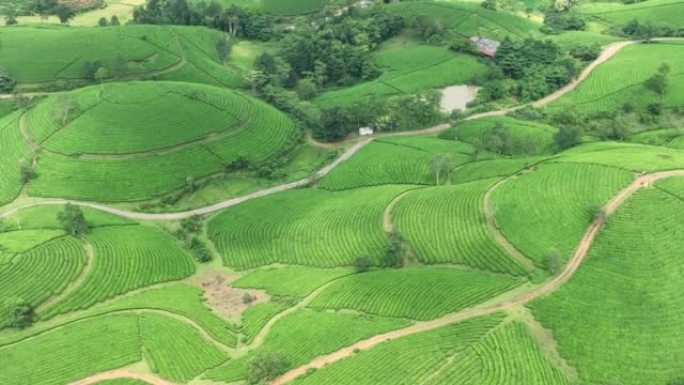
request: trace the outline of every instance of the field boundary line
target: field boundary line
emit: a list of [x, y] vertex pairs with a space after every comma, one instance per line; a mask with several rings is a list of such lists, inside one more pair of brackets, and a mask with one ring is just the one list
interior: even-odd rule
[[360, 350], [368, 350], [384, 342], [435, 329], [452, 324], [514, 308], [549, 294], [558, 289], [571, 279], [586, 257], [593, 242], [604, 226], [609, 216], [614, 213], [621, 204], [634, 193], [644, 187], [648, 186], [661, 179], [679, 176], [684, 176], [684, 168], [675, 170], [656, 172], [639, 176], [630, 184], [618, 193], [607, 203], [602, 208], [603, 213], [590, 224], [568, 262], [564, 266], [562, 271], [551, 279], [541, 284], [532, 287], [530, 291], [521, 293], [510, 299], [504, 299], [498, 302], [476, 306], [429, 321], [420, 322], [408, 327], [370, 337], [332, 353], [318, 357], [307, 363], [289, 371], [271, 382], [270, 385], [283, 385], [305, 374], [311, 370], [320, 369], [327, 365], [351, 356]]

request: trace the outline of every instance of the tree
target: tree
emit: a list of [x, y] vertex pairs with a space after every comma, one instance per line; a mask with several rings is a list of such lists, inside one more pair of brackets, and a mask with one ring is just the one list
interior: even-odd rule
[[300, 79], [297, 84], [297, 93], [299, 97], [303, 100], [307, 100], [311, 99], [316, 96], [318, 92], [318, 88], [316, 83], [314, 79], [308, 78]]
[[89, 227], [86, 221], [83, 213], [80, 207], [69, 203], [65, 206], [63, 211], [58, 213], [57, 218], [58, 220], [67, 231], [69, 235], [79, 237], [88, 233]]
[[261, 384], [274, 379], [285, 372], [290, 365], [290, 362], [284, 354], [279, 352], [259, 352], [256, 356], [249, 364], [248, 371], [248, 377], [247, 379], [249, 384]]
[[482, 7], [486, 9], [489, 9], [495, 11], [497, 10], [497, 1], [495, 0], [484, 0], [481, 4]]
[[407, 252], [408, 246], [407, 242], [401, 233], [394, 231], [389, 236], [386, 248], [386, 257], [385, 255], [386, 264], [391, 267], [401, 267], [404, 263], [404, 258]]
[[226, 61], [231, 50], [231, 45], [228, 39], [224, 37], [218, 40], [216, 44], [216, 48], [217, 54], [219, 59], [222, 63]]
[[35, 172], [30, 162], [23, 162], [21, 165], [21, 180], [23, 184], [29, 183], [35, 176]]
[[117, 79], [121, 79], [125, 77], [128, 73], [128, 65], [127, 60], [123, 57], [118, 55], [114, 62], [113, 69], [113, 74]]
[[0, 92], [5, 93], [9, 93], [13, 91], [16, 85], [16, 80], [11, 76], [7, 73], [3, 72], [0, 71]]
[[75, 14], [73, 10], [69, 7], [65, 5], [61, 4], [55, 8], [55, 12], [59, 19], [61, 24], [67, 24], [69, 20], [73, 18]]
[[108, 25], [109, 23], [107, 19], [108, 18], [102, 17], [98, 20], [98, 26], [103, 27], [109, 26]]
[[113, 15], [110, 20], [110, 25], [113, 26], [119, 26], [120, 24], [120, 22], [117, 16], [115, 15]]
[[561, 151], [576, 145], [580, 143], [582, 138], [582, 130], [575, 126], [563, 126], [554, 135], [554, 142], [558, 151]]
[[5, 24], [8, 26], [12, 25], [16, 25], [18, 22], [16, 18], [17, 12], [14, 8], [10, 7], [8, 7], [4, 10], [5, 20]]
[[451, 157], [447, 154], [440, 154], [433, 157], [430, 161], [430, 165], [432, 169], [435, 174], [436, 180], [436, 185], [440, 185], [440, 178], [442, 174], [446, 174], [450, 171], [451, 165]]
[[86, 61], [83, 65], [81, 72], [82, 76], [86, 79], [95, 80], [97, 71], [101, 66], [102, 68], [102, 64], [100, 61], [96, 61], [92, 62]]
[[552, 275], [557, 275], [561, 271], [562, 265], [560, 252], [557, 248], [552, 248], [547, 255], [546, 259], [546, 263], [547, 271]]
[[650, 78], [645, 82], [646, 87], [657, 93], [661, 95], [665, 94], [667, 88], [669, 83], [669, 79], [670, 67], [667, 63], [662, 63], [659, 67], [657, 72]]
[[104, 67], [99, 67], [95, 73], [94, 77], [96, 81], [102, 82], [111, 76], [108, 70]]
[[3, 311], [7, 316], [8, 326], [21, 329], [23, 329], [33, 325], [35, 313], [33, 307], [23, 299], [18, 297], [12, 297], [4, 301]]
[[361, 255], [356, 258], [353, 263], [354, 270], [358, 273], [362, 273], [368, 271], [371, 266], [371, 262], [370, 258], [366, 255]]

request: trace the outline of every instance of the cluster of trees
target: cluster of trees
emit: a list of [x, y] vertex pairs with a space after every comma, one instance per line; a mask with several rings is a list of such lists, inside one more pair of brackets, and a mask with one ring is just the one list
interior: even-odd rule
[[671, 69], [667, 63], [662, 63], [659, 67], [656, 73], [645, 82], [646, 87], [660, 95], [665, 94], [669, 83], [669, 77]]
[[282, 352], [260, 352], [249, 363], [247, 380], [248, 384], [257, 385], [265, 384], [269, 381], [273, 380], [285, 372], [290, 366], [290, 361]]
[[23, 329], [32, 325], [35, 318], [35, 310], [28, 302], [21, 298], [17, 297], [13, 297], [5, 300], [2, 310], [7, 316], [8, 327]]
[[648, 43], [655, 37], [680, 37], [684, 36], [684, 27], [675, 28], [668, 26], [662, 26], [656, 25], [650, 22], [643, 23], [638, 21], [637, 19], [633, 19], [626, 24], [617, 32], [634, 39], [643, 40]]
[[81, 69], [81, 74], [84, 79], [100, 82], [112, 77], [119, 79], [125, 77], [128, 73], [128, 63], [126, 59], [119, 55], [115, 60], [111, 69], [111, 70], [104, 66], [102, 62], [98, 60], [94, 61], [88, 61], [84, 63]]
[[164, 24], [187, 25], [198, 25], [221, 30], [242, 38], [261, 40], [265, 41], [271, 39], [275, 33], [273, 17], [260, 11], [245, 9], [234, 5], [224, 8], [219, 2], [213, 1], [207, 3], [202, 1], [190, 4], [185, 0], [147, 0], [145, 6], [135, 9], [133, 17], [133, 22], [141, 24]]
[[324, 110], [319, 124], [313, 127], [313, 136], [319, 140], [332, 141], [343, 138], [360, 127], [369, 125], [379, 132], [387, 132], [399, 130], [408, 130], [431, 125], [441, 120], [442, 116], [439, 105], [440, 99], [439, 93], [434, 91], [429, 91], [413, 95], [401, 95], [388, 98], [375, 98], [346, 107], [335, 107]]
[[174, 233], [175, 236], [185, 244], [186, 248], [190, 250], [197, 260], [201, 263], [205, 263], [211, 261], [214, 257], [204, 242], [199, 237], [203, 230], [203, 222], [201, 217], [197, 216], [192, 216], [192, 217], [181, 220], [179, 228]]
[[16, 85], [16, 81], [12, 76], [5, 72], [0, 71], [0, 93], [9, 93], [13, 91]]
[[102, 27], [111, 26], [119, 26], [120, 22], [117, 16], [113, 15], [109, 20], [105, 17], [101, 17], [98, 21], [98, 26]]
[[57, 219], [70, 236], [81, 237], [89, 232], [89, 226], [81, 209], [79, 206], [69, 203], [63, 208], [65, 209], [57, 214]]
[[538, 137], [531, 136], [516, 136], [501, 123], [497, 123], [492, 127], [484, 131], [480, 136], [472, 142], [476, 152], [483, 150], [499, 154], [513, 155], [518, 154], [536, 155], [541, 153], [543, 149], [543, 145]]
[[[488, 76], [483, 85], [483, 101], [495, 100], [510, 96], [518, 98], [524, 101], [536, 100], [568, 83], [578, 72], [576, 61], [552, 41], [541, 41], [530, 38], [520, 41], [514, 41], [506, 37], [501, 43], [494, 57], [495, 66]], [[510, 82], [506, 80], [513, 80], [516, 82]]]

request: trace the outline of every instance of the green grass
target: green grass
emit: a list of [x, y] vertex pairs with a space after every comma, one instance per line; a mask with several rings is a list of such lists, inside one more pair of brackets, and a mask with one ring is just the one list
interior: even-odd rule
[[[18, 254], [9, 260], [4, 260], [5, 263], [0, 264], [0, 303], [4, 303], [8, 298], [19, 298], [34, 307], [42, 303], [52, 296], [61, 293], [71, 281], [75, 279], [83, 269], [86, 262], [86, 253], [80, 241], [70, 237], [60, 237], [22, 253]], [[0, 328], [7, 326], [7, 315], [0, 312]]]
[[231, 87], [243, 87], [245, 82], [239, 69], [219, 63], [216, 51], [216, 42], [224, 37], [222, 32], [199, 27], [171, 27], [144, 25], [127, 25], [119, 27], [97, 28], [64, 27], [52, 25], [5, 27], [0, 33], [3, 45], [0, 51], [0, 66], [18, 80], [20, 89], [32, 90], [77, 85], [89, 82], [84, 76], [82, 70], [86, 62], [100, 61], [112, 74], [119, 56], [127, 62], [128, 74], [125, 79], [161, 77], [170, 80], [193, 81]]
[[680, 310], [684, 304], [684, 298], [681, 294], [683, 265], [680, 252], [684, 234], [680, 219], [684, 213], [684, 204], [679, 200], [652, 187], [637, 192], [625, 202], [609, 220], [607, 225], [596, 239], [585, 262], [571, 280], [552, 295], [535, 301], [531, 306], [536, 317], [548, 328], [552, 329], [561, 354], [578, 372], [582, 383], [665, 384], [674, 379], [684, 377], [684, 370], [680, 363], [684, 360], [683, 337], [680, 326], [684, 321]]
[[111, 380], [100, 381], [95, 384], [97, 385], [148, 385], [148, 383], [144, 381], [140, 380], [132, 379], [113, 379]]
[[240, 288], [251, 289], [261, 289], [274, 296], [305, 297], [317, 288], [325, 284], [330, 281], [352, 273], [352, 269], [324, 269], [301, 266], [284, 266], [280, 267], [271, 267], [252, 271], [235, 281], [231, 283], [231, 286]]
[[[289, 360], [289, 367], [293, 368], [305, 363], [318, 356], [333, 352], [360, 340], [394, 329], [409, 325], [409, 321], [345, 312], [329, 312], [306, 309], [295, 312], [285, 317], [275, 324], [265, 339], [264, 344], [258, 351], [279, 352], [283, 353]], [[223, 366], [211, 370], [205, 374], [207, 378], [215, 381], [232, 382], [246, 377], [248, 358], [229, 362]]]
[[[339, 190], [367, 186], [398, 183], [403, 184], [432, 185], [436, 184], [436, 174], [431, 164], [431, 159], [444, 154], [449, 156], [451, 169], [473, 160], [473, 147], [465, 143], [431, 137], [390, 137], [376, 139], [353, 157], [342, 164], [328, 175], [319, 181], [319, 187], [330, 190]], [[447, 176], [443, 174], [442, 181]]]
[[[626, 103], [632, 104], [636, 109], [644, 110], [649, 103], [660, 101], [667, 108], [681, 106], [684, 102], [684, 84], [682, 80], [684, 56], [684, 44], [678, 41], [635, 45], [626, 47], [610, 60], [597, 68], [588, 79], [583, 82], [575, 89], [556, 101], [550, 104], [548, 108], [555, 111], [565, 110], [594, 113], [615, 111], [620, 108]], [[663, 63], [667, 63], [671, 68], [669, 84], [664, 95], [660, 96], [645, 86], [644, 82], [656, 73], [658, 68]]]
[[313, 300], [310, 306], [315, 308], [332, 309], [352, 309], [376, 315], [424, 320], [431, 319], [466, 308], [484, 301], [521, 284], [525, 280], [462, 268], [419, 267], [394, 270], [384, 270], [352, 275], [336, 281]]
[[496, 220], [503, 234], [524, 254], [533, 260], [537, 266], [545, 267], [547, 254], [554, 248], [559, 250], [563, 260], [568, 259], [598, 210], [623, 188], [633, 180], [632, 174], [626, 171], [592, 164], [560, 163], [541, 164], [533, 171], [509, 180], [495, 190], [492, 197], [495, 208]]
[[531, 385], [566, 384], [570, 383], [549, 361], [522, 324], [515, 322], [503, 322], [500, 315], [474, 319], [387, 342], [367, 351], [363, 351], [348, 358], [329, 365], [294, 381], [295, 385], [334, 384], [383, 385], [406, 385], [419, 384], [442, 385], [462, 384], [473, 385], [512, 385], [527, 384]]
[[430, 89], [471, 82], [472, 78], [484, 75], [487, 71], [487, 67], [472, 56], [454, 53], [445, 47], [421, 44], [400, 36], [387, 42], [373, 55], [374, 62], [384, 70], [383, 75], [372, 81], [336, 90], [325, 92], [313, 101], [321, 107], [328, 108], [335, 106], [346, 106], [364, 102], [369, 99], [404, 94], [409, 94]]
[[495, 39], [502, 39], [507, 36], [523, 38], [531, 34], [538, 34], [539, 24], [524, 18], [509, 13], [492, 11], [481, 7], [479, 3], [456, 2], [452, 3], [440, 2], [416, 1], [412, 2], [402, 2], [389, 5], [387, 9], [408, 19], [423, 16], [438, 22], [447, 30], [461, 36], [468, 37], [477, 35]]
[[634, 4], [624, 4], [617, 2], [593, 2], [583, 3], [580, 9], [582, 13], [598, 21], [612, 25], [622, 26], [635, 18], [642, 23], [653, 23], [658, 26], [681, 27], [681, 20], [679, 16], [684, 12], [684, 4], [676, 0], [650, 0], [647, 2], [641, 2]]
[[664, 129], [660, 129], [642, 132], [630, 136], [628, 141], [632, 142], [654, 146], [662, 146], [680, 149], [684, 149], [682, 145], [682, 136], [684, 136], [684, 129], [678, 128], [666, 128]]
[[544, 159], [543, 157], [519, 157], [521, 158], [501, 159], [492, 159], [479, 161], [466, 164], [459, 167], [452, 172], [451, 179], [451, 183], [465, 183], [489, 178], [509, 176], [514, 174]]
[[321, 9], [331, 1], [329, 0], [261, 0], [261, 8], [264, 12], [280, 15], [296, 15], [309, 13]]
[[37, 176], [28, 190], [31, 195], [105, 201], [131, 201], [148, 199], [169, 193], [186, 185], [188, 178], [199, 178], [216, 174], [224, 170], [224, 166], [242, 156], [257, 166], [290, 149], [297, 137], [298, 131], [291, 119], [271, 106], [237, 92], [205, 86], [162, 82], [135, 82], [91, 87], [68, 94], [80, 105], [79, 114], [63, 124], [63, 96], [54, 96], [41, 103], [28, 114], [27, 123], [32, 135], [43, 147], [36, 166]]
[[60, 230], [21, 230], [17, 231], [0, 232], [0, 255], [10, 253], [18, 253], [26, 251], [60, 236], [64, 235], [64, 232]]
[[517, 275], [525, 274], [524, 268], [507, 254], [492, 238], [486, 225], [484, 213], [484, 193], [494, 183], [491, 179], [472, 183], [415, 190], [403, 197], [396, 205], [392, 212], [392, 217], [396, 230], [402, 233], [414, 249], [418, 260], [427, 264], [444, 263], [464, 264], [480, 269]]
[[684, 168], [684, 153], [678, 150], [662, 147], [625, 143], [610, 142], [600, 143], [591, 143], [580, 146], [565, 152], [558, 159], [562, 161], [567, 162], [603, 165], [635, 172], [665, 170], [680, 168]]
[[138, 226], [121, 226], [95, 229], [85, 238], [92, 244], [94, 251], [93, 265], [91, 270], [78, 287], [65, 298], [44, 311], [42, 317], [48, 318], [61, 313], [85, 309], [95, 304], [136, 289], [189, 276], [195, 271], [195, 267], [189, 255], [179, 247], [175, 240], [165, 233], [152, 227]]
[[121, 310], [134, 309], [160, 311], [173, 315], [178, 315], [190, 319], [202, 328], [214, 339], [227, 346], [235, 347], [237, 343], [237, 327], [231, 324], [212, 311], [204, 302], [204, 293], [201, 289], [185, 284], [173, 284], [173, 285], [152, 289], [126, 297], [104, 306], [92, 310], [99, 313]]
[[540, 123], [524, 121], [508, 117], [490, 117], [488, 118], [480, 119], [462, 122], [451, 129], [458, 140], [472, 144], [478, 142], [486, 147], [488, 142], [488, 138], [497, 127], [501, 127], [507, 134], [510, 140], [508, 155], [521, 154], [536, 155], [553, 153], [555, 146], [553, 136], [557, 130], [553, 127]]
[[278, 262], [282, 263], [321, 267], [349, 266], [358, 255], [367, 254], [375, 264], [382, 264], [387, 237], [382, 228], [383, 212], [387, 204], [408, 187], [391, 185], [337, 192], [309, 189], [293, 190], [258, 199], [227, 209], [209, 221], [208, 234], [223, 257], [224, 264], [240, 269], [246, 269]]
[[146, 361], [153, 371], [163, 378], [178, 382], [187, 382], [206, 370], [222, 363], [228, 358], [227, 354], [219, 350], [202, 337], [197, 331], [185, 323], [172, 318], [151, 313], [140, 316], [140, 331], [142, 344]]
[[3, 368], [0, 372], [0, 383], [7, 385], [58, 385], [67, 384], [91, 375], [135, 363], [142, 360], [139, 337], [139, 317], [135, 315], [112, 315], [73, 323], [43, 333], [31, 338], [9, 345], [0, 347], [0, 360], [3, 364]]
[[[39, 229], [48, 230], [63, 229], [63, 226], [57, 218], [58, 214], [64, 210], [64, 205], [40, 205], [23, 209], [4, 219], [4, 224], [6, 231], [20, 230]], [[81, 208], [89, 228], [112, 226], [132, 225], [136, 223], [131, 220], [101, 211], [85, 207]]]
[[63, 96], [51, 97], [29, 112], [27, 124], [35, 140], [50, 151], [66, 155], [91, 154], [102, 154], [107, 155], [141, 153], [165, 149], [182, 144], [192, 143], [212, 135], [235, 135], [250, 121], [249, 114], [256, 113], [254, 104], [242, 95], [207, 86], [160, 82], [132, 82], [128, 83], [113, 83], [103, 87], [95, 86], [70, 92], [69, 97], [79, 102], [79, 114], [65, 123], [60, 115]]
[[0, 205], [10, 202], [16, 198], [20, 192], [22, 187], [22, 165], [30, 164], [31, 158], [29, 145], [27, 144], [22, 136], [19, 126], [20, 113], [14, 113], [0, 119], [0, 179], [2, 182], [0, 185]]
[[15, 102], [11, 99], [0, 99], [0, 118], [10, 114], [11, 112], [15, 111]]
[[241, 316], [241, 330], [243, 337], [242, 342], [247, 344], [251, 343], [253, 339], [271, 318], [287, 308], [285, 305], [275, 302], [268, 302], [253, 305], [244, 310]]

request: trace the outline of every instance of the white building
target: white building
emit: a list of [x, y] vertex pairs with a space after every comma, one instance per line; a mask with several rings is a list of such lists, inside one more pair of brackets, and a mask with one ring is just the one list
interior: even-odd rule
[[360, 128], [359, 129], [359, 135], [362, 136], [366, 136], [371, 135], [375, 132], [374, 131], [372, 127], [362, 127]]

